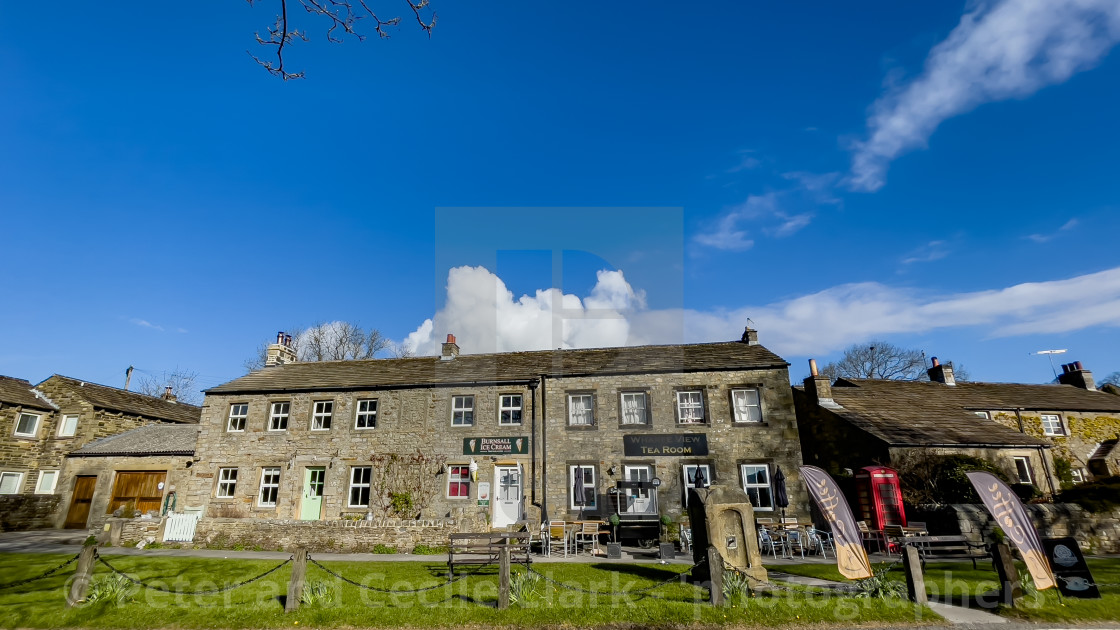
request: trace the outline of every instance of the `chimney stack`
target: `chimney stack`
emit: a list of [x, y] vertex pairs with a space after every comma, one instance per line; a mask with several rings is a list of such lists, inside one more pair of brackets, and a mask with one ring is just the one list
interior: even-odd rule
[[460, 349], [456, 342], [455, 336], [452, 334], [448, 334], [447, 337], [446, 342], [442, 344], [442, 351], [441, 360], [451, 360], [458, 356]]
[[952, 363], [942, 365], [939, 361], [937, 357], [932, 357], [932, 367], [926, 371], [931, 382], [938, 382], [950, 386], [955, 386], [955, 380], [953, 372]]
[[281, 331], [277, 333], [276, 342], [267, 348], [265, 366], [267, 367], [297, 362], [296, 354], [291, 345], [292, 336]]
[[177, 401], [177, 397], [172, 393], [172, 387], [169, 385], [165, 387], [165, 392], [161, 395], [161, 399], [173, 402]]
[[814, 358], [809, 360], [810, 370], [810, 376], [805, 378], [803, 382], [806, 392], [818, 406], [831, 405], [835, 404], [831, 392], [831, 385], [828, 377], [819, 374], [817, 364]]
[[1073, 386], [1092, 391], [1097, 391], [1094, 378], [1091, 371], [1085, 369], [1080, 361], [1062, 365], [1063, 372], [1058, 378], [1059, 383]]
[[758, 345], [758, 332], [748, 325], [745, 328], [740, 341], [749, 345]]

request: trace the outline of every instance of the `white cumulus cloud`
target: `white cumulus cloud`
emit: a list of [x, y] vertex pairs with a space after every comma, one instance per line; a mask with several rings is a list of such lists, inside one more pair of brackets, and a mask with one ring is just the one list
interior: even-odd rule
[[1074, 331], [1097, 326], [1120, 327], [1120, 267], [1066, 279], [1024, 283], [982, 291], [936, 294], [871, 282], [845, 284], [779, 302], [708, 310], [647, 308], [643, 293], [629, 285], [621, 271], [599, 271], [597, 284], [585, 299], [550, 288], [516, 298], [496, 275], [481, 267], [458, 267], [449, 271], [446, 306], [409, 335], [403, 346], [420, 355], [438, 354], [445, 334], [454, 333], [464, 353], [734, 340], [739, 338], [748, 316], [754, 323], [764, 344], [781, 355], [799, 356], [830, 353], [859, 342], [891, 334], [921, 333], [973, 326], [989, 337], [1050, 334]]
[[921, 75], [886, 93], [874, 104], [868, 122], [869, 137], [855, 146], [849, 183], [856, 190], [875, 191], [883, 185], [889, 162], [904, 153], [923, 146], [940, 123], [985, 103], [1029, 96], [1042, 88], [1064, 82], [1074, 74], [1092, 67], [1120, 40], [1120, 3], [1116, 0], [995, 0], [975, 3], [948, 37], [929, 52]]

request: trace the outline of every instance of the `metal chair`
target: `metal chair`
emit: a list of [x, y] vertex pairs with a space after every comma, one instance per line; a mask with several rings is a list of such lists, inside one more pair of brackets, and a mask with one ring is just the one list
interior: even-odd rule
[[691, 528], [685, 527], [682, 526], [679, 531], [680, 535], [681, 548], [682, 552], [688, 552], [691, 550], [692, 542], [692, 535]]
[[798, 529], [790, 529], [785, 532], [786, 542], [786, 548], [791, 558], [795, 548], [800, 554], [802, 559], [804, 559], [805, 553], [805, 541], [803, 532]]
[[773, 537], [770, 531], [765, 528], [759, 528], [758, 534], [759, 538], [759, 544], [760, 552], [764, 554], [768, 550], [776, 560], [778, 556], [777, 553], [778, 542]]
[[835, 558], [836, 553], [831, 533], [810, 527], [806, 531], [807, 541], [810, 547], [820, 553], [823, 558], [828, 558], [827, 551], [831, 550]]

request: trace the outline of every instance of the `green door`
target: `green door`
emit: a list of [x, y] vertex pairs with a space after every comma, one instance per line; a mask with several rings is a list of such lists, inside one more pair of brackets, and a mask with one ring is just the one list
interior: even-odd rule
[[325, 468], [306, 468], [304, 478], [304, 490], [301, 505], [300, 520], [316, 520], [320, 519], [325, 481]]

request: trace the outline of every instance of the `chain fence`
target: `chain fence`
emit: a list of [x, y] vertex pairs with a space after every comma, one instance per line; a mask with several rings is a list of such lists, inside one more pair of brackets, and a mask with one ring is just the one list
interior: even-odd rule
[[644, 597], [656, 597], [649, 592], [673, 582], [681, 581], [685, 574], [707, 563], [706, 558], [693, 565], [685, 571], [674, 575], [654, 585], [633, 590], [623, 591], [604, 591], [589, 590], [558, 581], [529, 566], [528, 571], [538, 576], [548, 583], [570, 591], [603, 596], [627, 596], [640, 595]]
[[389, 594], [412, 594], [436, 590], [455, 583], [465, 578], [478, 574], [486, 565], [481, 565], [473, 571], [468, 573], [461, 573], [458, 577], [453, 577], [440, 584], [416, 589], [405, 589], [401, 590], [387, 589], [364, 584], [348, 578], [328, 568], [314, 559], [308, 554], [307, 561], [311, 564], [330, 575], [346, 583], [366, 590]]
[[274, 567], [258, 575], [243, 581], [217, 588], [198, 591], [180, 591], [146, 583], [129, 575], [113, 566], [95, 551], [94, 556], [97, 561], [115, 574], [121, 576], [130, 582], [141, 587], [155, 591], [179, 595], [208, 595], [217, 594], [236, 589], [262, 579], [292, 562], [293, 556]]
[[80, 554], [78, 554], [59, 565], [37, 576], [16, 581], [0, 584], [0, 590], [16, 587], [33, 582], [50, 576], [73, 563], [79, 559]]

